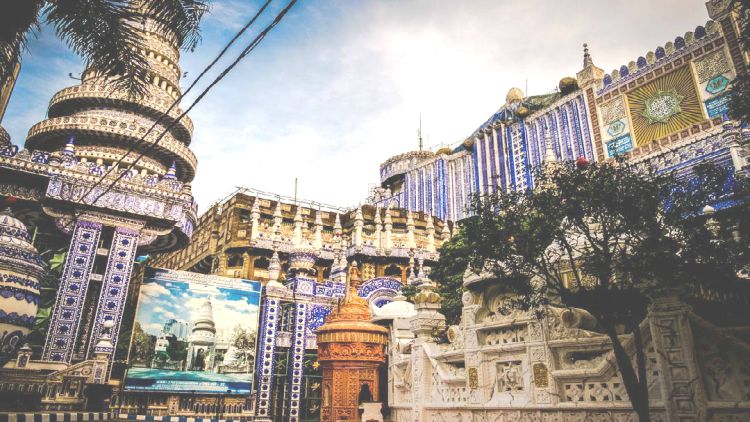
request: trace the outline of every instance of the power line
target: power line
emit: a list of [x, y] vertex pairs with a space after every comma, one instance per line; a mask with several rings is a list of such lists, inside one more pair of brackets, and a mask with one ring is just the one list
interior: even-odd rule
[[[85, 196], [92, 192], [94, 188], [102, 182], [104, 177], [100, 178], [81, 198], [85, 205], [93, 205], [103, 196], [109, 192], [135, 165], [148, 152], [157, 145], [170, 129], [194, 108], [216, 84], [222, 80], [238, 63], [253, 51], [273, 28], [279, 23], [292, 7], [296, 4], [297, 0], [291, 0], [284, 9], [282, 9], [272, 22], [260, 33], [253, 40], [237, 57], [234, 61], [221, 72], [199, 95], [188, 108], [184, 111], [166, 127], [153, 143], [146, 145], [145, 150], [102, 192], [95, 197], [90, 203], [86, 204]], [[76, 213], [75, 218], [66, 224], [66, 227], [79, 218], [82, 213]], [[230, 47], [228, 46], [223, 49], [221, 55]], [[245, 26], [250, 27], [252, 22]], [[265, 8], [271, 0], [264, 5]], [[212, 65], [219, 59], [217, 58], [211, 65]], [[234, 42], [238, 35], [231, 41]], [[145, 141], [145, 136], [140, 141]], [[256, 16], [253, 21], [258, 17]]]
[[[99, 179], [96, 183], [89, 188], [81, 197], [83, 199], [89, 194], [116, 168], [123, 162], [126, 157], [145, 141], [146, 138], [163, 119], [195, 86], [203, 77], [221, 58], [236, 41], [257, 19], [265, 10], [272, 0], [267, 0], [264, 4], [246, 25], [238, 31], [213, 60], [199, 75], [184, 92], [183, 92], [175, 99], [167, 110], [161, 114], [158, 118], [145, 133], [143, 136], [134, 143], [128, 149]], [[184, 114], [177, 118], [174, 123], [180, 120]], [[98, 197], [93, 202], [87, 205], [94, 205]]]

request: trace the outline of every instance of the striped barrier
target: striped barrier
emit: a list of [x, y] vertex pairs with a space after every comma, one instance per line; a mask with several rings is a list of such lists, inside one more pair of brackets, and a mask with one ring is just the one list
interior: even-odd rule
[[101, 421], [112, 421], [111, 414], [104, 412], [75, 412], [66, 412], [64, 413], [0, 413], [0, 422], [78, 422]]
[[182, 416], [161, 416], [107, 413], [105, 412], [95, 413], [89, 412], [79, 413], [67, 412], [69, 413], [0, 413], [0, 422], [78, 422], [126, 420], [135, 421], [166, 422], [249, 422], [253, 420], [252, 416], [233, 419], [220, 419]]

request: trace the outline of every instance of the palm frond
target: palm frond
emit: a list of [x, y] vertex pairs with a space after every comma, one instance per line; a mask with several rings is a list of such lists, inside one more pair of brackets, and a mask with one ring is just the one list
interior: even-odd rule
[[142, 7], [146, 16], [154, 20], [160, 31], [173, 34], [176, 38], [177, 43], [181, 49], [189, 50], [193, 50], [201, 40], [199, 28], [200, 21], [203, 16], [209, 9], [209, 2], [202, 0], [148, 0], [142, 2]]
[[139, 96], [145, 94], [149, 79], [149, 68], [147, 60], [143, 53], [143, 38], [138, 26], [143, 24], [143, 17], [129, 0], [49, 0], [43, 10], [43, 15], [48, 23], [53, 25], [59, 38], [65, 41], [69, 47], [84, 58], [89, 68], [94, 69], [101, 75], [114, 83], [116, 87], [126, 90], [132, 95]]
[[27, 37], [29, 33], [33, 33], [38, 27], [37, 17], [42, 4], [42, 0], [11, 0], [2, 6], [2, 13], [0, 13], [0, 87], [4, 86], [5, 82], [13, 75], [16, 64], [20, 59], [21, 52], [25, 50]]

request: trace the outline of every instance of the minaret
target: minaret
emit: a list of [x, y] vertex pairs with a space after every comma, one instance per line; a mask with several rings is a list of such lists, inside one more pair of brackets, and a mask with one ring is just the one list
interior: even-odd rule
[[260, 200], [257, 196], [253, 203], [251, 210], [251, 229], [250, 240], [252, 241], [257, 239], [259, 234], [260, 211], [259, 204]]
[[410, 249], [416, 249], [415, 230], [415, 225], [412, 213], [410, 210], [407, 210], [407, 220], [406, 224], [407, 228], [407, 247]]
[[436, 252], [435, 239], [435, 229], [433, 220], [432, 216], [428, 214], [427, 217], [426, 227], [427, 237], [427, 241], [426, 250], [429, 252]]
[[322, 214], [322, 210], [317, 210], [315, 220], [313, 246], [316, 250], [320, 250], [323, 246], [322, 235], [323, 227]]
[[375, 227], [375, 236], [376, 234], [375, 246], [378, 251], [382, 250], [383, 246], [382, 237], [383, 236], [382, 231], [383, 227], [382, 226], [382, 221], [380, 215], [381, 209], [378, 205], [375, 210], [375, 215], [374, 219]]
[[273, 223], [274, 221], [273, 229], [272, 238], [274, 242], [280, 241], [281, 231], [281, 227], [283, 220], [281, 209], [281, 203], [280, 198], [277, 202], [273, 215]]
[[[122, 170], [133, 163], [138, 155], [145, 154], [134, 166], [137, 173], [143, 172], [161, 177], [167, 175], [173, 162], [177, 179], [183, 182], [191, 182], [196, 172], [197, 159], [189, 148], [193, 129], [192, 121], [186, 116], [176, 121], [182, 110], [174, 106], [150, 132], [149, 130], [181, 94], [179, 84], [181, 76], [178, 43], [167, 34], [158, 31], [158, 25], [151, 19], [138, 24], [144, 38], [142, 46], [146, 49], [144, 56], [148, 63], [151, 83], [142, 97], [138, 98], [121, 89], [117, 89], [94, 69], [86, 68], [80, 84], [61, 90], [52, 97], [49, 106], [47, 119], [29, 128], [25, 148], [62, 153], [70, 136], [74, 136], [76, 141], [76, 155], [90, 162], [101, 160], [107, 168], [128, 152], [121, 166]], [[156, 144], [157, 139], [172, 124], [172, 126]]]
[[364, 222], [361, 205], [356, 209], [354, 224], [353, 241], [354, 245], [357, 250], [361, 250], [363, 243], [363, 232]]
[[391, 205], [389, 204], [385, 210], [384, 226], [385, 234], [384, 232], [383, 246], [386, 251], [391, 251], [393, 246], [392, 237], [392, 229], [393, 227], [391, 213]]
[[192, 320], [193, 327], [188, 346], [188, 370], [201, 369], [205, 370], [212, 367], [212, 361], [214, 357], [215, 339], [215, 335], [216, 331], [211, 300], [208, 297], [201, 305], [196, 315]]
[[344, 247], [342, 237], [343, 233], [342, 226], [340, 216], [337, 212], [336, 214], [333, 231], [334, 237], [334, 248], [339, 250]]
[[303, 237], [302, 228], [303, 222], [302, 211], [302, 207], [299, 205], [297, 205], [297, 209], [294, 218], [294, 226], [292, 240], [292, 244], [295, 246], [301, 246], [303, 242]]

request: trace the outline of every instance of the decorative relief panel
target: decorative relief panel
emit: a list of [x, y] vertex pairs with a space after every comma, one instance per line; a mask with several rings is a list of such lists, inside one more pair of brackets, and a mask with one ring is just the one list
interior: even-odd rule
[[62, 362], [70, 362], [76, 342], [81, 315], [97, 248], [102, 226], [97, 223], [82, 221], [78, 221], [75, 226], [65, 265], [58, 290], [56, 301], [51, 318], [43, 353], [42, 360]]
[[120, 325], [132, 269], [139, 237], [138, 232], [122, 228], [117, 228], [114, 235], [99, 297], [90, 344], [92, 348], [88, 358], [93, 358], [97, 342], [102, 335], [103, 323], [106, 319], [114, 322], [110, 335], [113, 350], [116, 348]]
[[683, 67], [632, 91], [627, 93], [630, 116], [633, 124], [633, 133], [637, 147], [641, 146], [679, 131], [704, 120], [701, 103], [697, 94], [689, 66]]

